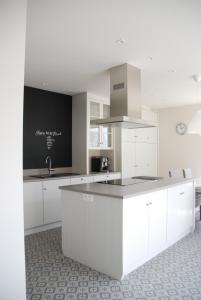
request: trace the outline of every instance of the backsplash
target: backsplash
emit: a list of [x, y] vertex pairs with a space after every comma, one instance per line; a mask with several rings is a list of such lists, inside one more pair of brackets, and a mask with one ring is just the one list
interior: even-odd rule
[[72, 167], [72, 97], [67, 95], [57, 93], [29, 87], [24, 87], [24, 109], [23, 144], [23, 169], [41, 169], [46, 168], [45, 158], [50, 155], [53, 168]]

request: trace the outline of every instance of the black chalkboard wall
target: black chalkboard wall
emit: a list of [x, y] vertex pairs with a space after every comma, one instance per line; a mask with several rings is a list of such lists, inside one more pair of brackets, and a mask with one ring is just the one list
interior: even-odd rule
[[72, 167], [72, 97], [67, 95], [47, 91], [30, 87], [24, 87], [24, 113], [23, 136], [23, 169], [33, 169], [46, 168], [45, 159], [48, 155], [52, 158], [52, 167]]

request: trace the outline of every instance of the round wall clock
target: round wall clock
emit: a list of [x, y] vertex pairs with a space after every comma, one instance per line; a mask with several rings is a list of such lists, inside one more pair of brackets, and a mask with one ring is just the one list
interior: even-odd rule
[[177, 134], [184, 135], [186, 133], [187, 129], [187, 125], [186, 124], [181, 122], [182, 123], [178, 123], [176, 126], [176, 130]]

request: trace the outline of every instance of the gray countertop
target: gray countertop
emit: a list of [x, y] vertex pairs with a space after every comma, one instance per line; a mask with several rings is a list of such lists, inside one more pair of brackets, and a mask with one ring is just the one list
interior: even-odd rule
[[23, 179], [24, 182], [31, 182], [42, 181], [57, 180], [67, 178], [85, 177], [96, 176], [111, 174], [118, 174], [121, 172], [115, 172], [109, 171], [111, 172], [92, 172], [88, 174], [79, 174], [66, 176], [66, 175], [58, 177], [54, 177], [38, 178], [30, 176], [24, 176]]
[[194, 180], [190, 179], [179, 179], [165, 178], [157, 181], [147, 182], [126, 186], [110, 185], [106, 184], [94, 183], [82, 184], [70, 186], [61, 186], [60, 189], [66, 191], [71, 191], [75, 192], [92, 194], [110, 197], [121, 198], [128, 198], [136, 195], [143, 194], [147, 192], [151, 192], [154, 191], [159, 190], [184, 183], [191, 182]]

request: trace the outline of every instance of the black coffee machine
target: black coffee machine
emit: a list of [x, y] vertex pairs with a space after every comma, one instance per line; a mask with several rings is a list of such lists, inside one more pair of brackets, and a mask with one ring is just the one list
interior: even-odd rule
[[95, 156], [91, 157], [91, 168], [92, 172], [105, 172], [109, 171], [109, 167], [110, 161], [108, 157], [104, 156]]

